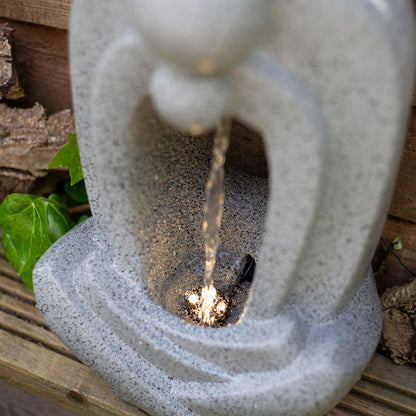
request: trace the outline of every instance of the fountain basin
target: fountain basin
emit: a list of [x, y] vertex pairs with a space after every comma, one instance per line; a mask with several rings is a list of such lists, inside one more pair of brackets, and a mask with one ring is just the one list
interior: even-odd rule
[[139, 285], [120, 271], [109, 243], [91, 218], [76, 227], [49, 250], [36, 267], [36, 293], [42, 314], [62, 340], [82, 361], [110, 383], [116, 392], [150, 414], [167, 415], [289, 415], [295, 405], [299, 414], [320, 414], [331, 408], [346, 394], [353, 383], [358, 380], [377, 342], [381, 328], [381, 314], [371, 269], [350, 304], [335, 320], [306, 326], [297, 313], [289, 308], [281, 312], [278, 317], [266, 321], [250, 320], [218, 329], [194, 326], [181, 320], [163, 309], [150, 297], [144, 285]]

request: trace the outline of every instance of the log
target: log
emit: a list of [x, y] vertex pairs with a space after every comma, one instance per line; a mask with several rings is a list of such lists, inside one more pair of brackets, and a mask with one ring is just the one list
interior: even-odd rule
[[406, 284], [389, 288], [386, 290], [381, 298], [381, 304], [383, 311], [383, 326], [382, 335], [380, 341], [380, 348], [390, 356], [396, 364], [412, 363], [416, 363], [416, 279]]
[[9, 99], [18, 99], [24, 96], [16, 70], [13, 58], [13, 29], [6, 24], [0, 24], [0, 99], [4, 98]]
[[13, 192], [27, 193], [32, 192], [37, 180], [44, 177], [48, 174], [47, 165], [52, 157], [67, 140], [68, 132], [75, 132], [74, 121], [70, 110], [64, 110], [47, 118], [45, 109], [38, 102], [30, 109], [12, 108], [0, 103], [0, 199]]

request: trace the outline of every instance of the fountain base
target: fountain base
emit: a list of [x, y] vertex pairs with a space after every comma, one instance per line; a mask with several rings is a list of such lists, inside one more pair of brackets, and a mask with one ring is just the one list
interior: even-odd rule
[[108, 382], [125, 399], [153, 415], [299, 415], [320, 415], [330, 409], [347, 393], [354, 381], [359, 378], [377, 343], [381, 327], [381, 312], [371, 270], [347, 307], [335, 320], [307, 325], [294, 309], [282, 310], [276, 318], [265, 320], [249, 320], [244, 318], [239, 324], [217, 329], [207, 328], [191, 325], [170, 314], [149, 297], [143, 284], [120, 271], [115, 261], [110, 243], [91, 218], [81, 224], [61, 239], [39, 260], [34, 273], [34, 285], [39, 308], [51, 328], [80, 359]]

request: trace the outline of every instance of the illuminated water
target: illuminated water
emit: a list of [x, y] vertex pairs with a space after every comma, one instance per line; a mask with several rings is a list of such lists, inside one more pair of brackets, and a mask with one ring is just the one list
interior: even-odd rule
[[204, 208], [203, 230], [205, 235], [205, 262], [202, 293], [202, 304], [199, 316], [202, 323], [209, 325], [213, 323], [214, 315], [212, 310], [216, 294], [216, 290], [213, 284], [213, 272], [215, 267], [217, 252], [219, 244], [219, 233], [223, 211], [224, 201], [224, 165], [229, 144], [230, 123], [230, 119], [225, 119], [217, 123], [214, 139], [213, 154], [210, 172], [206, 187], [206, 202]]

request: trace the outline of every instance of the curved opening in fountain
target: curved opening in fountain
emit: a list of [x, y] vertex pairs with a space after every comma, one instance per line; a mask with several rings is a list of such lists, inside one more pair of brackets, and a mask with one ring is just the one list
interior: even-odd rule
[[[205, 201], [205, 188], [209, 172], [213, 143], [213, 133], [194, 136], [179, 133], [159, 119], [152, 107], [150, 100], [147, 96], [139, 104], [132, 122], [129, 144], [129, 160], [132, 180], [137, 186], [132, 195], [132, 206], [137, 208], [137, 215], [132, 225], [140, 243], [143, 275], [149, 295], [168, 312], [192, 324], [198, 324], [192, 304], [200, 292], [204, 271], [204, 236], [202, 228], [203, 209]], [[213, 274], [214, 285], [220, 295], [216, 306], [219, 312], [218, 320], [211, 326], [217, 327], [237, 323], [244, 313], [262, 241], [268, 196], [267, 164], [261, 134], [233, 119], [230, 136], [230, 142], [225, 169], [225, 197], [216, 267]]]

